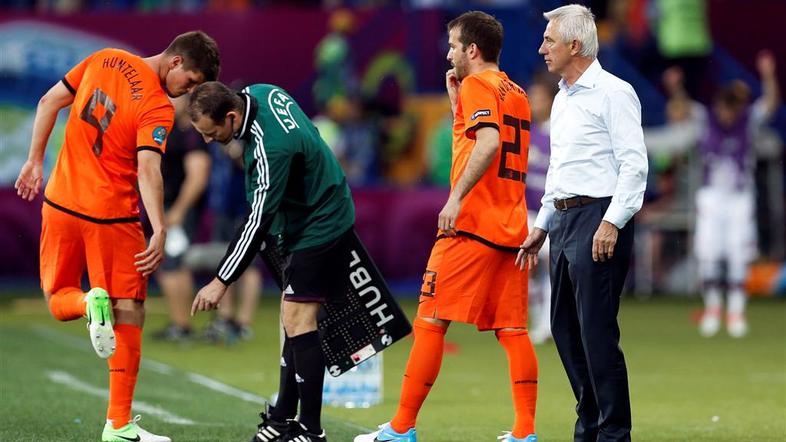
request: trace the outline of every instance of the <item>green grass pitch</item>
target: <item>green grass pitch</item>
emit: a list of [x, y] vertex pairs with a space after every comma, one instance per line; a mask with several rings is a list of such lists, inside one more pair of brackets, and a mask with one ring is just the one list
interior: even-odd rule
[[[786, 302], [782, 300], [753, 300], [750, 305], [751, 335], [736, 341], [722, 334], [712, 339], [700, 339], [690, 319], [699, 303], [683, 301], [639, 301], [626, 297], [621, 310], [622, 343], [629, 370], [634, 426], [634, 441], [786, 441]], [[177, 441], [247, 441], [255, 431], [260, 397], [268, 397], [278, 389], [278, 343], [277, 302], [265, 300], [259, 310], [253, 340], [226, 347], [197, 342], [181, 345], [155, 342], [149, 339], [149, 332], [163, 325], [165, 318], [160, 298], [150, 298], [135, 412], [143, 415], [142, 426]], [[35, 297], [15, 298], [5, 293], [0, 299], [0, 441], [98, 441], [105, 416], [107, 379], [106, 365], [93, 354], [83, 322], [59, 323], [49, 317], [43, 301]], [[442, 371], [418, 421], [419, 440], [426, 442], [492, 441], [513, 422], [505, 354], [491, 333], [478, 333], [471, 327], [454, 323], [446, 338], [454, 350], [445, 356]], [[553, 343], [536, 347], [540, 371], [537, 425], [540, 441], [571, 441], [575, 402]], [[369, 409], [345, 409], [325, 408], [323, 421], [331, 442], [350, 442], [355, 434], [390, 419], [395, 411], [403, 370], [411, 342], [408, 338], [385, 351], [384, 403]], [[410, 316], [414, 311], [415, 302], [404, 303]], [[202, 315], [196, 325], [203, 324], [208, 316]]]

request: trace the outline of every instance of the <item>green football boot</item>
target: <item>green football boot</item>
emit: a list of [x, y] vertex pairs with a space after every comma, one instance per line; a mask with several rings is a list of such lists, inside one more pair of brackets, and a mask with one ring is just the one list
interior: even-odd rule
[[126, 425], [118, 429], [114, 429], [110, 420], [106, 422], [102, 435], [102, 442], [171, 442], [170, 437], [155, 435], [141, 428], [137, 423], [142, 418], [138, 414]]
[[105, 359], [111, 357], [115, 350], [115, 336], [113, 328], [111, 313], [111, 305], [108, 293], [104, 289], [96, 287], [92, 289], [87, 293], [86, 300], [86, 314], [91, 343], [98, 356]]

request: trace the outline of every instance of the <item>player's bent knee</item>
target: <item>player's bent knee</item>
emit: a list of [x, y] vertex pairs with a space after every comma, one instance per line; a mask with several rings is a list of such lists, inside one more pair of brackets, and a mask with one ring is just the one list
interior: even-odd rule
[[136, 325], [142, 328], [145, 318], [145, 309], [143, 301], [132, 299], [118, 299], [116, 298], [112, 300], [113, 312], [116, 324], [127, 324]]

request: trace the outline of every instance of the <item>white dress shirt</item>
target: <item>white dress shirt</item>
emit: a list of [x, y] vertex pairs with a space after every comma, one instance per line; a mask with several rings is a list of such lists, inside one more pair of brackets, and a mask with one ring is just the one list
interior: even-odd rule
[[596, 59], [572, 86], [568, 86], [564, 79], [559, 82], [560, 89], [553, 102], [551, 116], [551, 154], [542, 205], [535, 222], [535, 227], [548, 231], [550, 221], [555, 211], [554, 200], [578, 196], [601, 197], [613, 197], [603, 219], [621, 229], [641, 207], [646, 184], [648, 165], [641, 123], [641, 104], [631, 85], [602, 69], [600, 62]]

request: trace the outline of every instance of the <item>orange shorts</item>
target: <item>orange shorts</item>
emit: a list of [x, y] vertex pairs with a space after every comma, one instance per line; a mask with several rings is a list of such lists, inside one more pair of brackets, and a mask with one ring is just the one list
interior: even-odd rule
[[146, 245], [140, 222], [128, 223], [100, 224], [85, 220], [52, 207], [44, 202], [42, 210], [42, 228], [40, 242], [40, 267], [41, 287], [47, 293], [54, 293], [64, 287], [80, 287], [83, 274], [87, 270], [91, 287], [101, 287], [107, 290], [111, 298], [124, 298], [145, 300], [147, 290], [147, 279], [136, 271], [134, 255], [145, 250]]
[[433, 248], [424, 275], [417, 316], [475, 324], [480, 331], [505, 328], [527, 328], [527, 271], [520, 271], [515, 264], [515, 254], [498, 250], [466, 237], [455, 236], [437, 240]]

